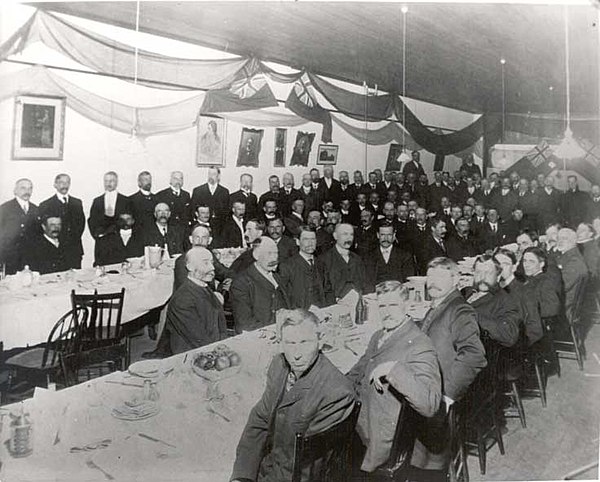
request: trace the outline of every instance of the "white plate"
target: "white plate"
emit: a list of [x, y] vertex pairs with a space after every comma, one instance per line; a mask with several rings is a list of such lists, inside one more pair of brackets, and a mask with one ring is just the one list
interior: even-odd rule
[[159, 376], [159, 374], [163, 373], [165, 370], [161, 361], [159, 360], [142, 360], [137, 362], [136, 362], [129, 366], [128, 370], [130, 374], [145, 378], [154, 378]]

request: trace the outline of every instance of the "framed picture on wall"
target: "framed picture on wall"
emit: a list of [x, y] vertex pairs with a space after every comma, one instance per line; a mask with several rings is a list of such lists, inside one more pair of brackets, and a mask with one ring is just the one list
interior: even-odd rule
[[310, 133], [301, 131], [297, 133], [296, 140], [291, 159], [290, 164], [292, 166], [297, 165], [304, 166], [308, 166], [308, 160], [309, 156], [315, 136], [315, 133]]
[[219, 166], [225, 166], [226, 128], [226, 120], [221, 118], [212, 116], [199, 115], [196, 124], [196, 136], [197, 140], [196, 145], [196, 167]]
[[402, 152], [403, 146], [399, 144], [392, 143], [389, 147], [389, 150], [386, 164], [385, 171], [401, 171], [401, 163], [398, 159]]
[[277, 128], [275, 131], [275, 136], [274, 159], [274, 167], [285, 167], [286, 148], [287, 134], [287, 129]]
[[247, 128], [243, 128], [242, 131], [238, 153], [237, 166], [258, 167], [259, 163], [259, 156], [264, 130], [260, 129], [261, 130]]
[[337, 160], [339, 145], [331, 145], [321, 144], [318, 149], [317, 164], [320, 165], [336, 165]]
[[15, 109], [12, 158], [18, 160], [63, 160], [65, 112], [66, 101], [65, 97], [34, 95], [20, 95], [15, 97]]

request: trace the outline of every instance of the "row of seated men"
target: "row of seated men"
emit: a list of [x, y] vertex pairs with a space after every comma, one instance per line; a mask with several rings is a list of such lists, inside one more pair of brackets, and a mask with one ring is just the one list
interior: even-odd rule
[[[240, 189], [232, 193], [220, 183], [220, 169], [209, 168], [207, 182], [195, 188], [191, 194], [183, 189], [183, 174], [178, 171], [172, 172], [169, 186], [155, 194], [152, 190], [152, 176], [147, 170], [138, 175], [139, 191], [127, 197], [118, 192], [118, 175], [113, 171], [104, 175], [105, 192], [92, 201], [87, 225], [96, 242], [119, 229], [118, 222], [121, 213], [131, 213], [135, 221], [132, 231], [136, 234], [134, 240], [145, 244], [147, 238], [160, 242], [164, 238], [175, 238], [174, 243], [185, 242], [191, 227], [198, 222], [210, 225], [213, 231], [214, 247], [245, 246], [240, 220], [256, 218], [266, 220], [278, 214], [286, 221], [288, 234], [294, 234], [298, 225], [309, 221], [308, 216], [312, 211], [320, 211], [325, 220], [331, 210], [339, 210], [343, 221], [357, 226], [362, 223], [361, 213], [367, 207], [376, 214], [375, 220], [384, 217], [392, 219], [391, 209], [408, 210], [408, 219], [415, 219], [417, 206], [425, 209], [427, 213], [441, 213], [449, 218], [454, 205], [458, 206], [469, 220], [475, 214], [481, 223], [483, 208], [495, 207], [501, 223], [507, 223], [512, 216], [523, 219], [533, 229], [542, 230], [549, 224], [559, 222], [574, 228], [582, 221], [590, 222], [600, 216], [600, 186], [593, 186], [589, 194], [579, 190], [576, 176], [569, 177], [569, 189], [564, 193], [554, 188], [554, 179], [550, 176], [528, 180], [520, 178], [516, 171], [500, 177], [495, 173], [484, 179], [470, 155], [452, 178], [449, 172], [435, 172], [431, 185], [420, 163], [419, 153], [415, 151], [411, 162], [405, 165], [403, 172], [382, 172], [378, 168], [368, 174], [368, 182], [363, 182], [362, 171], [354, 171], [352, 184], [347, 171], [341, 171], [338, 179], [334, 178], [333, 168], [328, 166], [323, 169], [323, 178], [315, 167], [303, 175], [300, 188], [295, 186], [293, 174], [283, 174], [281, 186], [278, 176], [269, 177], [269, 190], [258, 197], [253, 192], [253, 177], [244, 173], [240, 178]], [[71, 180], [67, 174], [58, 174], [53, 182], [57, 193], [37, 206], [31, 200], [34, 185], [27, 179], [20, 179], [15, 186], [15, 198], [0, 205], [0, 260], [9, 275], [23, 268], [25, 245], [44, 235], [39, 226], [41, 218], [61, 217], [60, 243], [64, 248], [68, 268], [80, 268], [83, 252], [81, 238], [85, 228], [85, 215], [82, 201], [70, 194]], [[167, 229], [162, 229], [156, 222], [156, 205], [166, 203], [170, 212]], [[95, 264], [106, 264], [102, 247], [95, 250]], [[230, 210], [236, 203], [245, 205], [244, 212]], [[303, 201], [300, 215], [294, 205], [299, 199]], [[522, 222], [518, 221], [511, 229], [514, 233]], [[402, 220], [404, 215], [398, 212], [398, 220]]]

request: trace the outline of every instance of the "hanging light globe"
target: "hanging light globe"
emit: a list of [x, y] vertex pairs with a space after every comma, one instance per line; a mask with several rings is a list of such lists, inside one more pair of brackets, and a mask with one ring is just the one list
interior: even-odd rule
[[567, 126], [563, 139], [559, 145], [553, 149], [554, 153], [558, 158], [567, 160], [580, 158], [585, 156], [586, 152], [579, 144], [573, 136], [571, 128]]

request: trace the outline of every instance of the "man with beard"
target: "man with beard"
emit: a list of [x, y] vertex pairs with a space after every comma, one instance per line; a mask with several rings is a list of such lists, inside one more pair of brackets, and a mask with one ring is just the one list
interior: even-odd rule
[[302, 184], [298, 191], [301, 198], [304, 202], [306, 212], [312, 211], [314, 209], [318, 209], [322, 204], [317, 190], [312, 185], [312, 180], [310, 174], [307, 173], [302, 176]]
[[350, 185], [349, 180], [349, 176], [347, 171], [340, 171], [339, 176], [340, 188], [339, 192], [340, 196], [340, 202], [342, 197], [347, 198], [349, 194], [349, 187]]
[[156, 194], [156, 198], [157, 202], [162, 202], [167, 204], [171, 210], [170, 224], [176, 224], [186, 228], [189, 222], [189, 209], [191, 198], [190, 194], [183, 189], [184, 177], [182, 171], [172, 171], [170, 178], [170, 186]]
[[96, 241], [95, 248], [95, 266], [103, 266], [113, 264], [121, 263], [130, 258], [140, 257], [144, 255], [144, 246], [141, 237], [138, 233], [134, 233], [133, 228], [135, 221], [131, 213], [125, 212], [120, 214], [117, 221], [116, 228], [107, 233]]
[[156, 196], [151, 192], [152, 186], [152, 175], [147, 171], [143, 171], [139, 173], [137, 181], [139, 189], [135, 194], [129, 196], [132, 212], [136, 222], [134, 229], [139, 232], [142, 232], [146, 226], [154, 223], [154, 210], [157, 203]]
[[68, 267], [64, 245], [60, 241], [60, 236], [62, 224], [61, 218], [57, 214], [47, 213], [42, 221], [42, 235], [35, 236], [26, 246], [24, 256], [24, 264], [29, 266], [32, 271], [36, 271], [43, 275], [43, 274], [66, 271]]
[[330, 305], [335, 303], [346, 295], [349, 291], [354, 290], [361, 294], [364, 292], [365, 274], [365, 269], [364, 264], [360, 257], [350, 250], [354, 243], [354, 230], [351, 225], [342, 223], [337, 225], [333, 237], [335, 241], [336, 245], [317, 259], [317, 266], [323, 281], [323, 287], [325, 298], [325, 304]]
[[236, 332], [250, 331], [271, 324], [275, 321], [275, 314], [279, 308], [287, 308], [289, 304], [288, 296], [281, 285], [281, 279], [276, 272], [278, 265], [278, 254], [277, 244], [271, 238], [263, 236], [255, 241], [255, 246], [252, 252], [255, 262], [243, 272], [234, 278], [230, 291], [230, 297], [232, 306]]
[[463, 217], [456, 222], [456, 230], [454, 234], [447, 239], [447, 256], [457, 262], [463, 259], [463, 258], [476, 256], [480, 251], [479, 247], [475, 240], [471, 236], [469, 221]]
[[349, 185], [348, 192], [348, 197], [351, 201], [355, 201], [358, 193], [362, 191], [363, 186], [364, 182], [362, 172], [356, 169], [353, 174], [353, 183]]
[[465, 291], [467, 301], [476, 311], [480, 329], [492, 340], [505, 347], [512, 347], [518, 340], [519, 335], [520, 313], [519, 305], [499, 286], [499, 277], [502, 271], [500, 263], [490, 255], [482, 255], [477, 258], [474, 267], [474, 274], [473, 287]]
[[315, 268], [316, 233], [314, 229], [304, 225], [299, 228], [299, 235], [296, 241], [299, 248], [299, 252], [290, 258], [281, 263], [279, 267], [279, 272], [283, 289], [289, 295], [290, 308], [298, 308], [309, 309], [312, 304], [319, 307], [324, 305], [324, 297], [322, 281], [319, 273]]
[[185, 256], [186, 268], [189, 276], [174, 294], [168, 304], [165, 328], [169, 334], [171, 353], [176, 354], [195, 349], [223, 339], [227, 337], [225, 317], [221, 301], [216, 296], [208, 286], [214, 279], [215, 273], [213, 262], [213, 255], [205, 247], [194, 247], [187, 252]]
[[140, 231], [144, 246], [159, 246], [165, 249], [170, 257], [176, 254], [182, 254], [185, 250], [185, 245], [184, 232], [182, 226], [174, 225], [169, 226], [168, 222], [171, 214], [168, 205], [164, 203], [158, 203], [154, 210], [154, 214], [155, 222], [146, 226]]
[[407, 206], [403, 205], [398, 205], [396, 212], [396, 217], [393, 223], [395, 234], [396, 243], [408, 252], [412, 252], [411, 231], [411, 224], [409, 221], [409, 211]]

